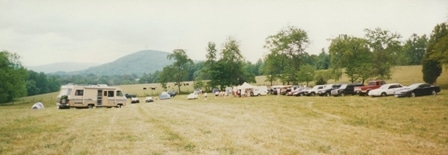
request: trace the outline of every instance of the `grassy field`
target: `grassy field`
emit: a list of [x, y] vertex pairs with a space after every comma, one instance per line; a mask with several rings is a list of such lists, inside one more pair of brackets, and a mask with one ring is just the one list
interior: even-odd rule
[[[206, 101], [202, 96], [197, 100], [187, 100], [184, 94], [169, 100], [157, 100], [152, 103], [129, 104], [122, 108], [73, 109], [67, 110], [57, 110], [55, 102], [57, 93], [53, 93], [18, 99], [15, 103], [0, 106], [0, 154], [170, 154], [448, 154], [448, 89], [443, 89], [440, 95], [410, 98], [345, 96], [347, 97], [304, 97], [268, 96], [241, 98], [227, 97], [210, 97]], [[394, 75], [392, 80], [406, 84], [420, 81], [409, 78], [398, 77], [416, 77], [415, 73], [409, 73], [409, 69], [415, 69], [416, 65], [395, 70], [401, 75]], [[153, 85], [128, 85], [120, 87], [127, 92], [141, 94], [140, 100], [152, 92], [141, 88]], [[31, 110], [31, 104], [41, 100], [46, 106], [46, 110]], [[447, 72], [444, 72], [437, 83], [448, 84]]]

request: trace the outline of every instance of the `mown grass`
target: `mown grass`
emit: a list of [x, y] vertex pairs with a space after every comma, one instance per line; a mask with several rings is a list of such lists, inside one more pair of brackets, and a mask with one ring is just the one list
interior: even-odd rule
[[[187, 100], [185, 95], [180, 95], [170, 100], [157, 100], [152, 103], [129, 104], [121, 109], [114, 108], [56, 110], [54, 99], [57, 93], [48, 94], [20, 99], [21, 103], [10, 104], [0, 107], [0, 154], [446, 154], [448, 150], [448, 89], [443, 89], [440, 95], [411, 98], [346, 96], [342, 97], [303, 97], [269, 96], [239, 98], [210, 96], [205, 100], [202, 95], [198, 100]], [[141, 87], [149, 87], [146, 85], [131, 85], [122, 87], [126, 92], [145, 93]], [[40, 99], [46, 106], [46, 110], [30, 110], [31, 104]], [[415, 81], [402, 79], [403, 83]], [[438, 83], [444, 79], [439, 77]], [[404, 77], [410, 75], [399, 75]]]

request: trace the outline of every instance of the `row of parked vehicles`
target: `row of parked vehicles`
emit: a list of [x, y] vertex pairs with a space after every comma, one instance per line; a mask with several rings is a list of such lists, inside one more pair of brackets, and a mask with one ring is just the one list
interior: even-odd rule
[[379, 96], [384, 96], [407, 97], [412, 97], [426, 95], [435, 95], [440, 92], [440, 86], [432, 85], [424, 83], [418, 83], [412, 84], [408, 86], [404, 86], [398, 83], [387, 83], [381, 80], [374, 80], [376, 81], [371, 81], [366, 85], [358, 83], [344, 84], [335, 84], [317, 85], [311, 88], [298, 86], [283, 90], [282, 93], [283, 95], [292, 96], [340, 96], [351, 95], [370, 96], [374, 97]]

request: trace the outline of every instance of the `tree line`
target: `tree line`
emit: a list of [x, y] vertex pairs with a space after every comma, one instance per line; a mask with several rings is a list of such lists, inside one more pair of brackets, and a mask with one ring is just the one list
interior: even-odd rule
[[77, 75], [68, 74], [58, 75], [39, 73], [24, 68], [21, 64], [19, 55], [6, 51], [0, 51], [0, 103], [8, 102], [18, 97], [40, 94], [57, 91], [61, 84], [71, 83], [76, 84], [101, 84], [116, 85], [146, 83], [161, 83], [165, 90], [168, 82], [175, 82], [180, 90], [181, 81], [195, 81], [194, 87], [209, 89], [217, 87], [222, 88], [229, 86], [238, 85], [244, 82], [255, 82], [255, 76], [265, 75], [268, 82], [280, 81], [285, 84], [307, 84], [313, 81], [317, 84], [322, 84], [331, 79], [337, 80], [344, 74], [348, 76], [351, 82], [363, 82], [368, 79], [374, 78], [388, 80], [391, 75], [391, 67], [398, 65], [422, 65], [423, 80], [431, 84], [435, 82], [442, 71], [442, 66], [448, 63], [448, 23], [442, 23], [435, 26], [429, 36], [413, 34], [405, 42], [400, 41], [402, 35], [378, 28], [364, 30], [365, 36], [354, 36], [347, 34], [341, 34], [332, 39], [327, 53], [323, 48], [318, 55], [309, 54], [306, 50], [310, 43], [307, 32], [294, 26], [287, 26], [275, 34], [266, 37], [264, 48], [270, 51], [254, 64], [244, 58], [240, 50], [240, 43], [234, 38], [228, 37], [219, 50], [215, 42], [210, 42], [204, 47], [207, 52], [205, 61], [194, 62], [189, 58], [184, 49], [175, 49], [166, 59], [175, 60], [173, 64], [166, 66], [160, 71], [152, 73], [144, 73], [141, 77], [134, 74], [128, 75], [104, 76], [95, 74]]

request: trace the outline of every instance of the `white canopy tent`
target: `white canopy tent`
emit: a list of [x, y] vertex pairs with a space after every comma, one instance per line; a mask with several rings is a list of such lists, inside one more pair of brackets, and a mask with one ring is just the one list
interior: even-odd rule
[[251, 85], [246, 82], [243, 83], [243, 84], [237, 87], [237, 90], [238, 88], [241, 92], [241, 95], [245, 95], [247, 93], [245, 92], [252, 91], [253, 91], [254, 86]]

